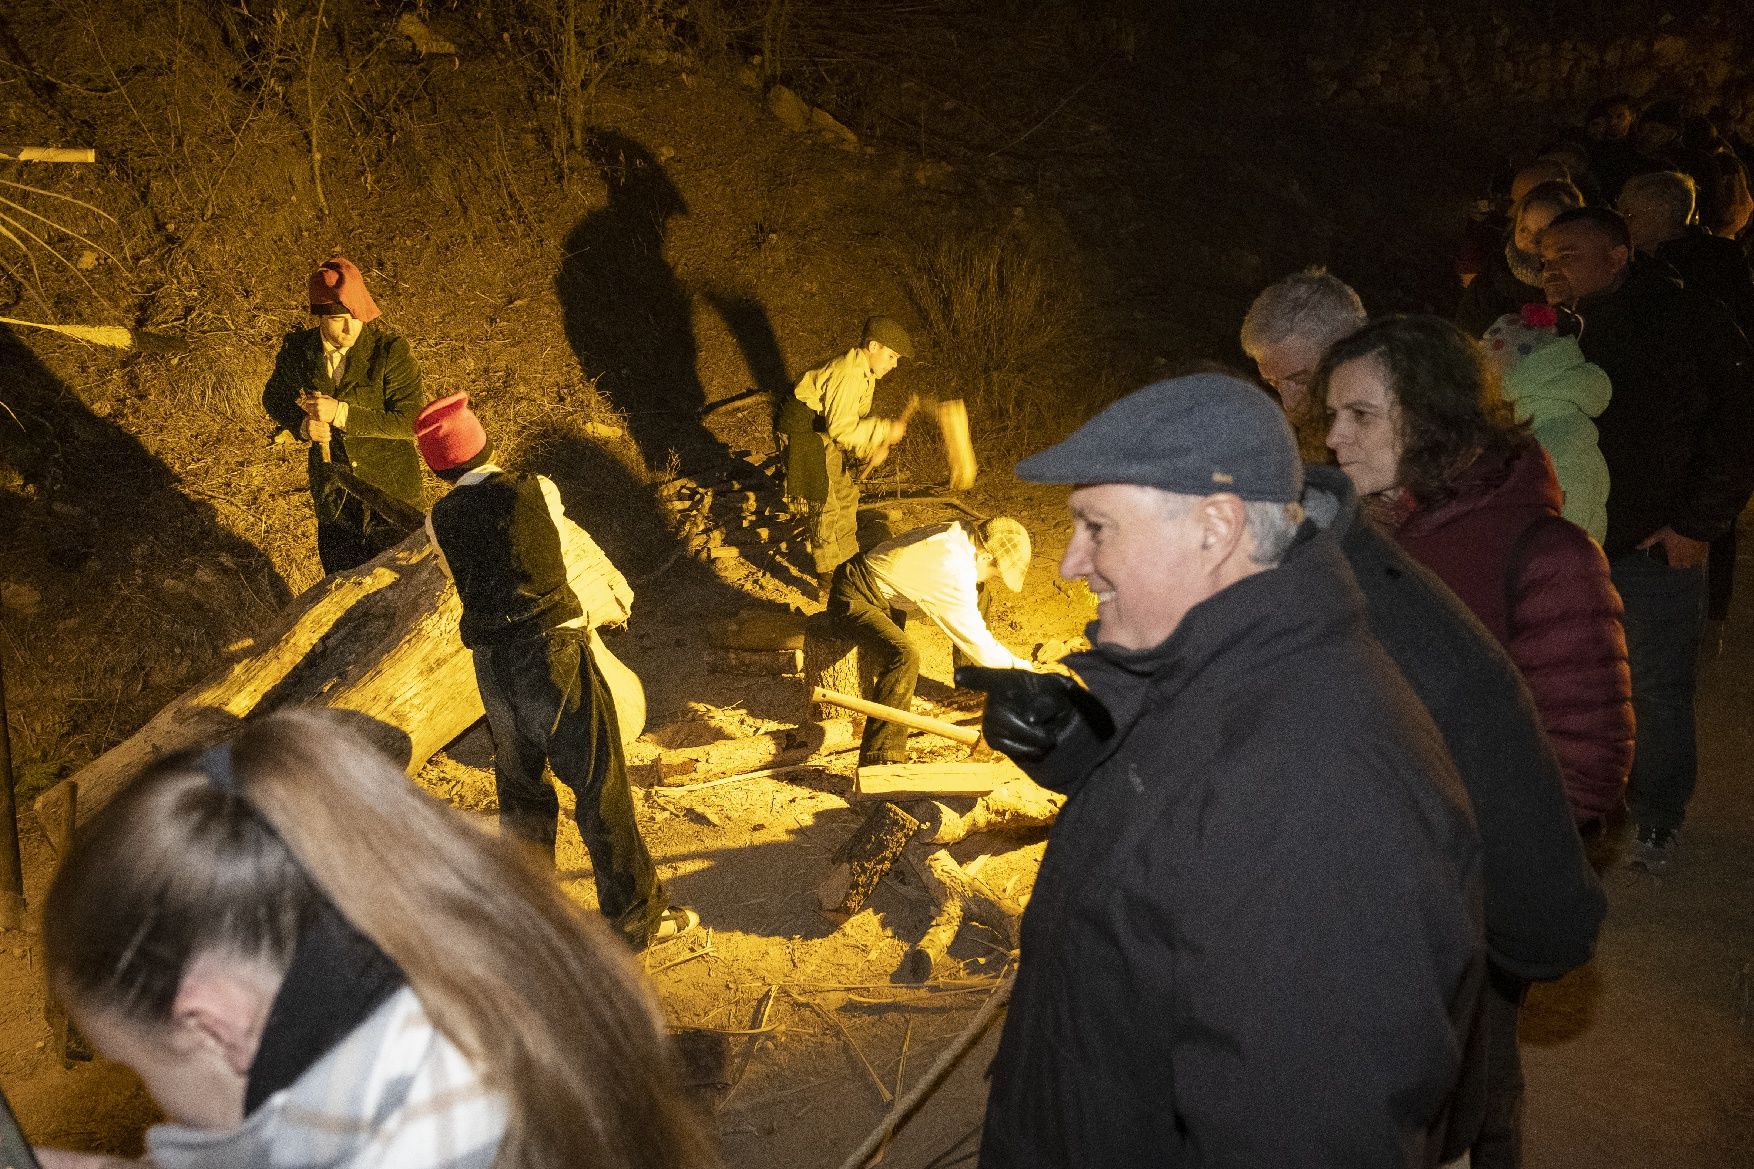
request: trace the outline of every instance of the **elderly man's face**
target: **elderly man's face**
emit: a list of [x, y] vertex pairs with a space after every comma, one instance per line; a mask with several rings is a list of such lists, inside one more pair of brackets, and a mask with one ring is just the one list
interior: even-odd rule
[[1328, 345], [1312, 339], [1294, 336], [1274, 344], [1264, 346], [1254, 357], [1261, 379], [1276, 392], [1287, 415], [1295, 425], [1306, 420], [1310, 412], [1309, 380]]
[[1621, 278], [1630, 260], [1629, 250], [1589, 224], [1575, 222], [1545, 229], [1539, 237], [1539, 250], [1542, 262], [1542, 287], [1550, 304], [1569, 304], [1613, 288]]
[[1069, 499], [1075, 527], [1059, 570], [1065, 579], [1083, 579], [1098, 599], [1098, 642], [1128, 650], [1150, 649], [1167, 640], [1190, 609], [1215, 591], [1199, 559], [1202, 531], [1197, 508], [1175, 509], [1179, 500], [1157, 489], [1129, 484], [1102, 484], [1076, 488]]

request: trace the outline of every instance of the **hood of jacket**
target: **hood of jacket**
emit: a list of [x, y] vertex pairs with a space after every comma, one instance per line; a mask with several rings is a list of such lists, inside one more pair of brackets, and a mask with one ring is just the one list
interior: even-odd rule
[[[1459, 476], [1453, 496], [1431, 506], [1421, 506], [1406, 520], [1399, 533], [1401, 540], [1425, 539], [1450, 524], [1485, 511], [1520, 512], [1530, 517], [1543, 510], [1559, 516], [1564, 498], [1549, 457], [1539, 443], [1530, 438], [1517, 447], [1506, 460], [1480, 458]], [[1527, 523], [1527, 518], [1514, 526], [1519, 529]]]
[[1540, 422], [1577, 411], [1591, 418], [1599, 416], [1609, 403], [1612, 387], [1606, 372], [1586, 359], [1576, 338], [1563, 335], [1536, 349], [1518, 362], [1504, 378], [1504, 396], [1515, 405], [1518, 420]]

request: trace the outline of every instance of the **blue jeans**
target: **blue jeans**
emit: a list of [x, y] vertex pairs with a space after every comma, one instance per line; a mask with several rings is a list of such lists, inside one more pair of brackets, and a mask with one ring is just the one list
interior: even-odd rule
[[1636, 747], [1628, 794], [1629, 809], [1642, 829], [1678, 829], [1697, 779], [1695, 708], [1696, 669], [1706, 610], [1707, 580], [1705, 568], [1673, 568], [1640, 552], [1628, 552], [1610, 559], [1612, 579], [1625, 607], [1623, 622], [1628, 649], [1636, 727]]
[[601, 911], [638, 950], [669, 905], [637, 825], [612, 695], [598, 670], [583, 631], [555, 630], [542, 637], [475, 647], [473, 656], [478, 683], [495, 748], [494, 765], [502, 834], [529, 844], [553, 859], [559, 807], [558, 798], [544, 771], [547, 767], [576, 794], [575, 818], [590, 859]]

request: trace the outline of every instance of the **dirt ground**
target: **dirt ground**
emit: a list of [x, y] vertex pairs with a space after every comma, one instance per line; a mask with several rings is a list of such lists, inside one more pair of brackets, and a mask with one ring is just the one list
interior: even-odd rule
[[[39, 181], [116, 216], [79, 224], [96, 241], [88, 291], [64, 273], [43, 304], [0, 277], [10, 316], [129, 321], [187, 343], [177, 352], [120, 354], [0, 326], [0, 463], [0, 648], [21, 794], [27, 798], [126, 737], [319, 576], [300, 445], [270, 445], [256, 399], [281, 333], [300, 323], [304, 273], [336, 246], [360, 262], [389, 319], [411, 338], [431, 395], [468, 388], [508, 459], [556, 478], [568, 507], [635, 584], [634, 618], [609, 644], [644, 680], [651, 713], [632, 757], [796, 725], [805, 702], [801, 679], [748, 669], [716, 649], [710, 630], [746, 605], [805, 606], [785, 555], [703, 562], [681, 555], [654, 484], [671, 470], [770, 445], [765, 398], [844, 345], [872, 311], [928, 321], [929, 279], [949, 272], [945, 240], [1015, 267], [984, 291], [1011, 343], [971, 365], [969, 335], [921, 324], [927, 355], [883, 382], [880, 409], [914, 391], [968, 396], [984, 474], [957, 505], [1022, 518], [1038, 541], [1025, 593], [998, 601], [993, 628], [1012, 649], [1054, 658], [1076, 643], [1093, 605], [1052, 571], [1066, 536], [1062, 493], [1017, 483], [1007, 469], [1122, 391], [1199, 358], [1236, 362], [1235, 330], [1250, 297], [1268, 281], [1310, 263], [1328, 263], [1378, 310], [1445, 307], [1445, 239], [1498, 155], [1533, 133], [1508, 112], [1501, 124], [1339, 115], [1278, 100], [1268, 86], [1225, 91], [1203, 70], [1120, 70], [1103, 26], [1020, 25], [989, 37], [927, 19], [901, 47], [849, 14], [839, 58], [798, 33], [822, 64], [805, 96], [832, 106], [861, 136], [854, 152], [782, 128], [739, 63], [667, 49], [609, 76], [593, 98], [590, 141], [563, 180], [552, 165], [547, 113], [500, 49], [454, 5], [421, 6], [463, 51], [430, 59], [369, 30], [373, 5], [331, 3], [351, 21], [331, 66], [348, 87], [330, 108], [326, 212], [319, 215], [297, 111], [298, 53], [271, 55], [249, 6], [220, 6], [248, 27], [125, 43], [92, 25], [108, 71], [68, 47], [96, 0], [23, 0], [0, 18], [0, 78], [0, 114], [33, 141], [96, 141], [112, 166]], [[974, 1017], [1014, 959], [998, 937], [967, 927], [951, 953], [961, 966], [921, 988], [898, 985], [895, 968], [931, 918], [923, 892], [900, 874], [840, 926], [816, 912], [812, 888], [859, 816], [846, 754], [802, 770], [711, 787], [647, 786], [637, 793], [641, 822], [673, 899], [699, 909], [705, 929], [652, 950], [647, 963], [733, 1166], [836, 1167]], [[1718, 656], [1703, 668], [1701, 785], [1674, 872], [1656, 880], [1609, 872], [1610, 913], [1597, 961], [1558, 985], [1536, 989], [1526, 1019], [1530, 1166], [1745, 1166], [1754, 1154], [1754, 908], [1754, 598], [1745, 586]], [[154, 1110], [132, 1074], [103, 1060], [64, 1062], [46, 1015], [34, 932], [0, 937], [0, 1082], [36, 1141], [131, 1154]], [[994, 1028], [898, 1136], [884, 1163], [924, 1168], [972, 1161]], [[949, 503], [903, 497], [943, 477], [943, 454], [919, 427], [868, 493], [896, 529], [964, 514]], [[417, 782], [491, 824], [490, 749], [477, 729], [425, 766]], [[1041, 837], [969, 839], [952, 851], [996, 889], [1025, 894], [1044, 845]], [[977, 700], [951, 690], [947, 643], [928, 630], [921, 709], [968, 720]], [[27, 892], [35, 901], [54, 862], [39, 827], [23, 819]], [[562, 879], [583, 904], [594, 898], [576, 831], [562, 826]], [[245, 63], [212, 85], [203, 71], [231, 51]], [[923, 756], [954, 758], [950, 745], [915, 735]], [[158, 7], [138, 0], [134, 24], [150, 31]], [[1743, 580], [1754, 580], [1754, 539], [1744, 539]]]

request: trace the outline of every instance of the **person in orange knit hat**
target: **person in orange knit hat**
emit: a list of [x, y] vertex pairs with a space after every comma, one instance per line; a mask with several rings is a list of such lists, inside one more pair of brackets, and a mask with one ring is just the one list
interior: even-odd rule
[[263, 406], [280, 427], [310, 443], [309, 474], [317, 525], [318, 552], [325, 574], [361, 565], [400, 540], [403, 530], [380, 519], [339, 485], [333, 470], [340, 466], [392, 497], [418, 508], [422, 505], [422, 476], [413, 438], [413, 421], [424, 401], [420, 371], [406, 338], [385, 324], [357, 266], [343, 257], [320, 264], [309, 280], [309, 306], [316, 325], [290, 333], [283, 342], [262, 397]]
[[553, 482], [540, 475], [507, 472], [492, 462], [492, 445], [463, 392], [435, 399], [416, 419], [414, 428], [421, 455], [435, 474], [454, 486], [429, 513], [426, 527], [462, 602], [459, 636], [471, 652], [493, 745], [501, 833], [523, 842], [552, 866], [560, 805], [544, 766], [576, 793], [575, 819], [591, 862], [601, 911], [636, 950], [689, 929], [700, 922], [693, 910], [670, 906], [636, 822], [613, 696], [593, 653], [588, 619], [567, 577], [560, 530], [570, 523]]

